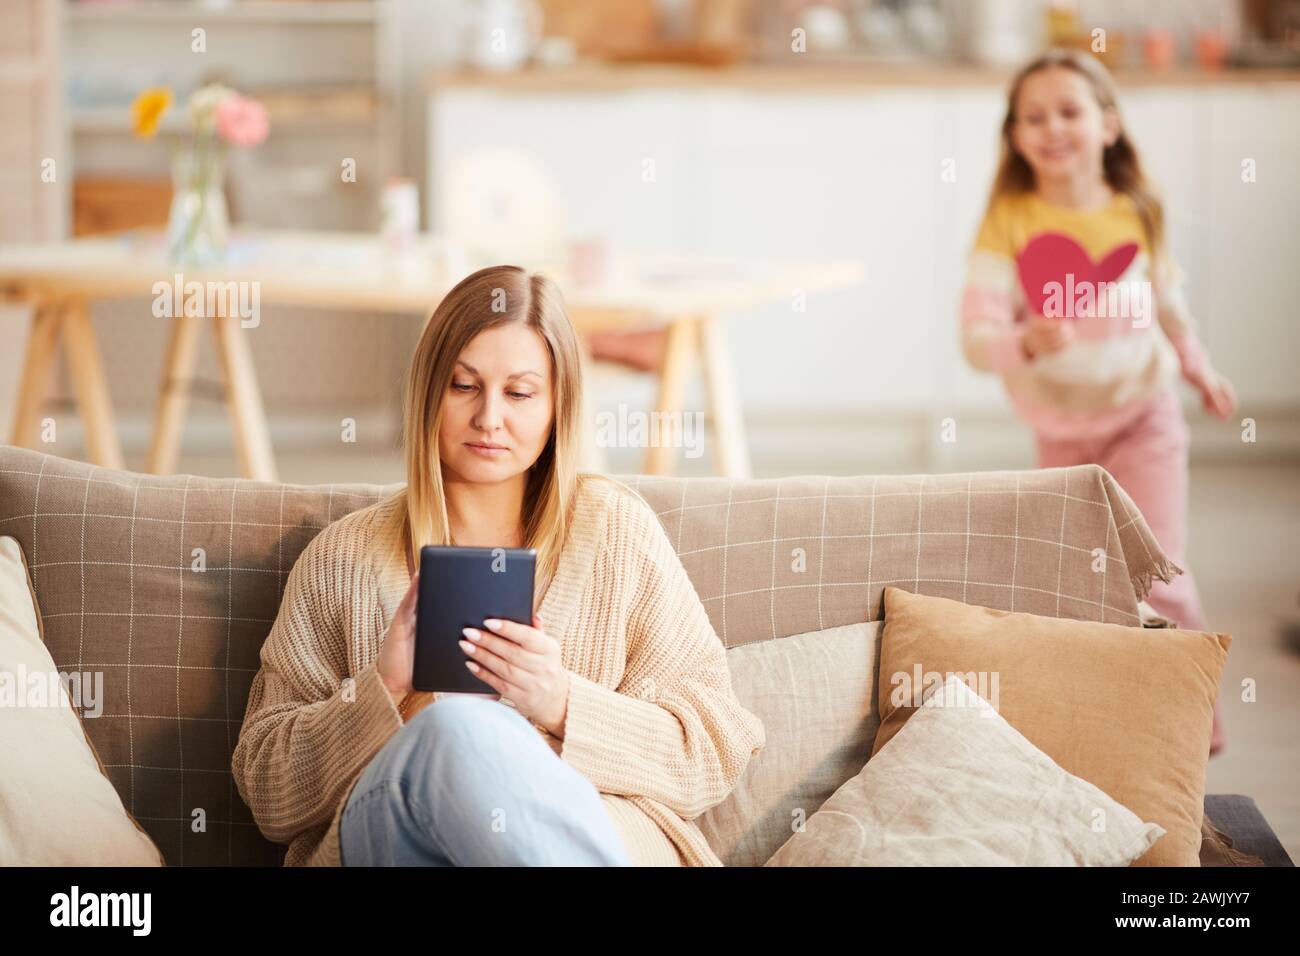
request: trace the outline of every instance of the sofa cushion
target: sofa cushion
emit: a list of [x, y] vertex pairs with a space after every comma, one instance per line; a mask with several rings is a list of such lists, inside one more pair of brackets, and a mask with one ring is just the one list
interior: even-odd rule
[[1204, 790], [1213, 705], [1231, 637], [1225, 634], [1073, 621], [971, 606], [951, 600], [912, 594], [892, 586], [885, 591], [886, 615], [880, 646], [881, 667], [878, 692], [881, 723], [872, 754], [879, 754], [912, 715], [927, 684], [941, 682], [946, 674], [961, 674], [1013, 727], [1070, 773], [1089, 781], [1145, 820], [1157, 823], [1168, 832], [1138, 861], [1138, 865], [1199, 866]]
[[920, 708], [888, 743], [779, 849], [767, 865], [794, 866], [1128, 866], [1166, 832], [1156, 824], [1146, 823], [1087, 781], [1066, 772], [1016, 730], [955, 674], [929, 692]]
[[751, 760], [729, 797], [697, 819], [701, 831], [726, 866], [760, 866], [867, 760], [878, 725], [875, 690], [878, 622], [855, 624], [732, 648], [727, 653], [733, 688], [740, 702], [763, 721], [768, 744]]
[[0, 536], [0, 706], [5, 716], [0, 722], [0, 866], [160, 866], [164, 862], [158, 848], [124, 807], [86, 733], [83, 722], [100, 718], [99, 696], [103, 686], [104, 674], [60, 675], [43, 642], [40, 622], [23, 553], [14, 537]]

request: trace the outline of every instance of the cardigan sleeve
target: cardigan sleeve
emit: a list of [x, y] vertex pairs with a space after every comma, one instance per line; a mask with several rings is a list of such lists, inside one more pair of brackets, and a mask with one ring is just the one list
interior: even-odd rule
[[305, 829], [329, 822], [349, 785], [403, 722], [373, 661], [346, 681], [343, 592], [352, 577], [342, 570], [344, 544], [326, 529], [306, 547], [290, 572], [279, 612], [260, 653], [261, 667], [252, 682], [245, 717], [232, 758], [232, 777], [263, 835], [274, 842], [288, 842]]
[[968, 257], [960, 308], [961, 343], [964, 355], [971, 366], [980, 371], [1005, 373], [1030, 361], [1023, 348], [1024, 324], [1016, 322], [1018, 275], [1014, 249], [1007, 226], [1004, 204], [996, 203], [988, 212], [980, 227], [974, 246]]
[[670, 808], [684, 819], [693, 819], [727, 798], [749, 761], [767, 742], [761, 720], [742, 706], [732, 690], [725, 650], [685, 570], [653, 511], [640, 498], [617, 504], [620, 519], [608, 545], [614, 549], [606, 558], [625, 569], [627, 663], [617, 690], [570, 671], [569, 698], [560, 755], [605, 793], [647, 797]]
[[1158, 321], [1163, 331], [1173, 346], [1178, 358], [1182, 377], [1189, 382], [1195, 383], [1203, 376], [1208, 365], [1208, 357], [1197, 333], [1196, 323], [1188, 307], [1183, 287], [1184, 273], [1173, 258], [1166, 254], [1159, 267], [1154, 270]]

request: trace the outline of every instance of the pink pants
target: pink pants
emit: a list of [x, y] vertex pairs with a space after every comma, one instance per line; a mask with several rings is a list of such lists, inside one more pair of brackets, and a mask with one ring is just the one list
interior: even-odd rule
[[1169, 584], [1156, 580], [1146, 600], [1161, 615], [1182, 628], [1205, 630], [1205, 621], [1194, 579], [1186, 564], [1188, 489], [1188, 430], [1175, 389], [1169, 388], [1156, 397], [1134, 421], [1112, 434], [1093, 439], [1061, 440], [1037, 436], [1038, 467], [1061, 467], [1095, 462], [1109, 471], [1138, 507], [1167, 556], [1186, 571]]

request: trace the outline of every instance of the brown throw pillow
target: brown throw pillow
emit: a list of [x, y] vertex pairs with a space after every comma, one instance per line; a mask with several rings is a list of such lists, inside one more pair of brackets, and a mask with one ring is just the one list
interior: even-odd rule
[[1070, 773], [1093, 784], [1141, 818], [1158, 824], [1168, 832], [1134, 865], [1199, 866], [1205, 780], [1213, 707], [1231, 636], [1170, 628], [1148, 629], [1000, 611], [886, 587], [878, 695], [881, 723], [872, 754], [878, 753], [911, 716], [930, 687], [941, 685], [949, 674], [957, 674], [1032, 743]]

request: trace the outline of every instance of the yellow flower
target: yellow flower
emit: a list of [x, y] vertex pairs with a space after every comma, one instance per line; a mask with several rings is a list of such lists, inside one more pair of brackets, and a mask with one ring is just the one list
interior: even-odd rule
[[145, 89], [137, 97], [132, 105], [134, 135], [144, 138], [151, 138], [157, 133], [162, 117], [172, 102], [172, 93], [167, 87]]

